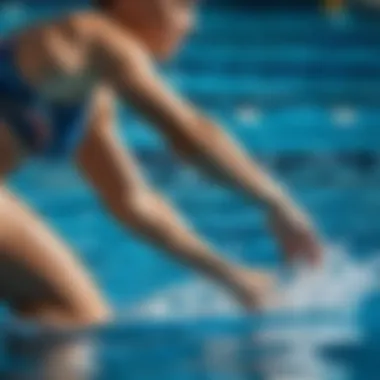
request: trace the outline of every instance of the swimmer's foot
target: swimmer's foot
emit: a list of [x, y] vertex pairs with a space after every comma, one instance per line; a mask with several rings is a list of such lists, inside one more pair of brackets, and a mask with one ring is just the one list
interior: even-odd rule
[[239, 302], [249, 311], [257, 311], [265, 309], [271, 302], [275, 287], [275, 277], [263, 271], [252, 270], [244, 268], [239, 268], [234, 275], [234, 278], [232, 284], [232, 289]]

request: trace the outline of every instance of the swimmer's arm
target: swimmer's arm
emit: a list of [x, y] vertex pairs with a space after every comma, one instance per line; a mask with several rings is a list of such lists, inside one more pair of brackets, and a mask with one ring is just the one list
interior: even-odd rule
[[175, 149], [189, 157], [202, 169], [208, 173], [211, 166], [223, 180], [240, 189], [256, 200], [266, 205], [270, 205], [289, 201], [281, 189], [253, 159], [217, 125], [197, 112], [189, 105], [168, 89], [157, 76], [146, 54], [132, 40], [120, 40], [116, 34], [115, 36], [103, 44], [103, 56], [102, 67], [116, 91], [138, 110], [142, 115], [148, 117], [153, 124], [164, 134]]
[[143, 237], [169, 252], [175, 259], [193, 268], [228, 287], [247, 303], [252, 290], [243, 288], [241, 282], [241, 275], [242, 269], [225, 260], [191, 231], [165, 200], [146, 185], [145, 181], [141, 177], [133, 158], [124, 148], [117, 138], [116, 131], [112, 128], [113, 118], [109, 103], [109, 96], [103, 92], [96, 98], [98, 98], [90, 119], [89, 132], [78, 152], [77, 157], [78, 164], [84, 175], [96, 190], [101, 200], [117, 219]]
[[132, 105], [143, 115], [152, 121], [174, 146], [180, 144], [189, 154], [204, 163], [197, 165], [202, 169], [211, 166], [236, 188], [267, 207], [270, 224], [280, 245], [289, 261], [299, 258], [306, 259], [314, 264], [320, 262], [321, 252], [319, 240], [308, 218], [292, 201], [272, 178], [217, 125], [200, 114], [168, 89], [157, 76], [146, 53], [136, 41], [108, 25], [99, 29], [93, 51], [97, 58], [92, 61], [95, 67], [126, 102]]

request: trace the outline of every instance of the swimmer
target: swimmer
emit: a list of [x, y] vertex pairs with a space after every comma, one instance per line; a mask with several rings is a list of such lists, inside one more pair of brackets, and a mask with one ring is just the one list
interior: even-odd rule
[[[92, 9], [75, 11], [56, 20], [35, 24], [0, 43], [0, 178], [4, 181], [13, 170], [34, 156], [63, 157], [71, 155], [106, 209], [124, 226], [169, 253], [172, 258], [198, 271], [226, 288], [249, 310], [257, 307], [271, 279], [270, 275], [229, 262], [200, 238], [178, 217], [169, 203], [144, 181], [132, 155], [120, 142], [115, 131], [114, 107], [116, 99], [129, 105], [146, 118], [165, 138], [169, 146], [183, 158], [208, 173], [217, 173], [227, 186], [233, 187], [266, 210], [269, 223], [286, 258], [290, 260], [300, 258], [316, 265], [321, 257], [319, 241], [308, 218], [290, 199], [288, 195], [217, 125], [171, 91], [155, 72], [154, 62], [170, 58], [192, 26], [196, 2], [192, 0], [100, 0], [94, 2]], [[62, 327], [101, 324], [113, 318], [111, 309], [85, 270], [68, 247], [41, 221], [37, 215], [2, 185], [0, 189], [0, 297], [18, 317]]]

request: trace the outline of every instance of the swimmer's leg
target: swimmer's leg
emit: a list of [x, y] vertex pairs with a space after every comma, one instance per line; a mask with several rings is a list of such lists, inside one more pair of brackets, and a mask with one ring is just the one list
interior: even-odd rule
[[54, 325], [58, 327], [71, 327], [103, 323], [111, 317], [110, 310], [86, 272], [67, 247], [56, 237], [43, 224], [27, 207], [23, 205], [4, 189], [0, 189], [0, 298], [8, 302], [14, 312], [25, 318]]
[[[29, 320], [43, 323], [58, 328], [82, 327], [107, 322], [111, 317], [110, 310], [85, 271], [70, 252], [43, 224], [34, 214], [3, 189], [0, 188], [0, 299], [6, 301], [17, 316]], [[69, 378], [75, 380], [85, 380], [89, 374], [88, 368], [92, 347], [88, 342], [73, 340], [75, 341], [55, 342], [48, 347], [32, 347], [24, 355], [34, 355], [34, 359], [43, 364], [36, 367], [36, 374], [28, 373], [26, 378], [30, 380], [60, 380], [60, 374], [70, 374]]]

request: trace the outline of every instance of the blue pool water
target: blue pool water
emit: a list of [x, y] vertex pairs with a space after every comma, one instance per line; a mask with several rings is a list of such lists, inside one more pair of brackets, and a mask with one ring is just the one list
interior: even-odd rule
[[[89, 361], [97, 379], [212, 379], [325, 380], [378, 379], [380, 297], [378, 291], [378, 249], [380, 245], [380, 195], [380, 156], [378, 152], [380, 109], [380, 32], [377, 18], [362, 14], [328, 17], [313, 10], [272, 12], [255, 12], [209, 7], [201, 13], [202, 28], [191, 39], [167, 75], [172, 84], [217, 120], [288, 187], [301, 204], [313, 215], [328, 244], [325, 265], [318, 273], [299, 267], [291, 277], [282, 272], [280, 255], [264, 228], [264, 217], [255, 207], [232, 192], [221, 188], [179, 163], [160, 138], [130, 111], [120, 110], [121, 136], [127, 145], [134, 151], [152, 184], [170, 198], [203, 235], [223, 251], [228, 258], [275, 270], [281, 280], [274, 308], [261, 316], [246, 318], [225, 295], [190, 272], [170, 261], [156, 250], [126, 233], [106, 213], [70, 163], [32, 163], [11, 179], [10, 186], [33, 206], [73, 246], [95, 277], [119, 315], [117, 322], [84, 338], [82, 346], [93, 349]], [[20, 342], [40, 345], [43, 334], [10, 323], [0, 332], [0, 374], [8, 378], [34, 365], [27, 354], [20, 352]], [[55, 8], [27, 9], [18, 4], [1, 10], [0, 23], [4, 30], [60, 10]]]

